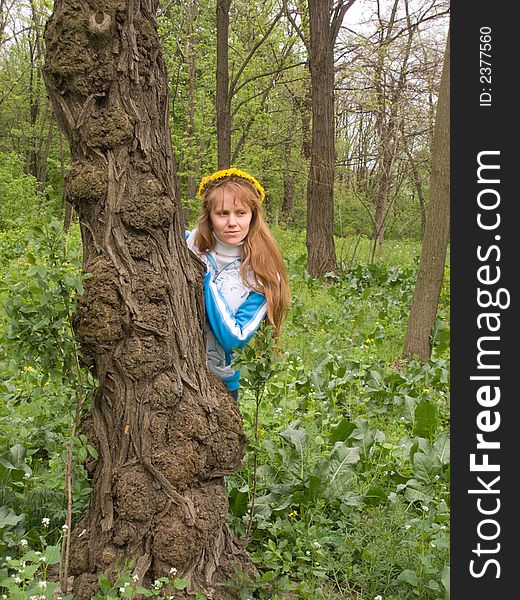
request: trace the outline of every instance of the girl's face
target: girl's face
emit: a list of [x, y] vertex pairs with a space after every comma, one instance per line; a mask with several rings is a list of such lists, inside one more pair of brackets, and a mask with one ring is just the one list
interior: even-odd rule
[[244, 240], [248, 233], [252, 217], [252, 212], [250, 207], [239, 200], [236, 200], [233, 192], [224, 188], [222, 191], [222, 195], [210, 211], [210, 222], [214, 233], [221, 242], [232, 245], [238, 244]]

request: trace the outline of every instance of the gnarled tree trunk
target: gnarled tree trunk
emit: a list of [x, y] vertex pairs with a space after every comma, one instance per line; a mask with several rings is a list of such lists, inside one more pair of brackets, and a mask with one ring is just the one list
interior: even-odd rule
[[222, 478], [240, 466], [246, 445], [240, 413], [220, 380], [207, 371], [203, 333], [202, 265], [186, 248], [180, 221], [179, 200], [175, 197], [172, 152], [168, 128], [166, 75], [156, 31], [156, 0], [56, 0], [54, 11], [46, 27], [45, 80], [57, 119], [71, 146], [72, 166], [67, 178], [66, 194], [79, 213], [84, 250], [83, 269], [89, 273], [74, 325], [84, 360], [99, 381], [91, 415], [83, 425], [99, 452], [99, 458], [92, 468], [92, 495], [90, 507], [72, 533], [70, 574], [74, 575], [74, 598], [92, 598], [100, 571], [112, 575], [131, 558], [134, 575], [143, 583], [177, 570], [177, 576], [190, 580], [189, 591], [200, 590], [212, 598], [235, 597], [215, 582], [232, 576], [235, 561], [247, 561], [247, 556], [226, 528], [227, 497]]

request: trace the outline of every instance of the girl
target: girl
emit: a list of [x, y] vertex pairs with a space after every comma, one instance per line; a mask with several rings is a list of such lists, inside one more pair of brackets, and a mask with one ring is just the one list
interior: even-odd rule
[[198, 193], [202, 201], [202, 209], [195, 230], [186, 233], [187, 245], [206, 265], [204, 284], [206, 319], [206, 343], [209, 369], [220, 376], [236, 401], [238, 397], [240, 371], [233, 368], [233, 350], [243, 347], [251, 338], [264, 320], [273, 325], [275, 338], [279, 337], [281, 326], [289, 307], [289, 289], [283, 260], [276, 243], [263, 218], [261, 205], [265, 196], [264, 189], [256, 179], [244, 171], [233, 168], [218, 171], [201, 180]]

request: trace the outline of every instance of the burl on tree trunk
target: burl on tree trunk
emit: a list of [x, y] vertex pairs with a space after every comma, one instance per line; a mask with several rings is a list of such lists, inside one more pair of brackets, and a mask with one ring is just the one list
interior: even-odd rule
[[66, 193], [79, 215], [84, 251], [83, 271], [90, 274], [76, 314], [75, 329], [84, 360], [99, 382], [91, 414], [83, 425], [99, 452], [99, 459], [92, 467], [92, 494], [90, 508], [72, 532], [70, 574], [74, 576], [74, 598], [91, 599], [101, 571], [113, 576], [130, 559], [134, 575], [144, 584], [177, 569], [177, 576], [191, 581], [188, 590], [177, 597], [191, 597], [196, 589], [213, 598], [235, 597], [235, 593], [214, 584], [233, 575], [235, 564], [248, 565], [248, 556], [226, 527], [228, 503], [223, 478], [240, 467], [247, 443], [239, 411], [220, 380], [207, 371], [203, 335], [202, 264], [187, 250], [181, 225], [179, 203], [174, 193], [172, 152], [168, 128], [167, 82], [155, 24], [156, 0], [56, 0], [54, 11], [46, 27], [45, 80], [57, 120], [69, 141], [73, 161], [66, 182]]

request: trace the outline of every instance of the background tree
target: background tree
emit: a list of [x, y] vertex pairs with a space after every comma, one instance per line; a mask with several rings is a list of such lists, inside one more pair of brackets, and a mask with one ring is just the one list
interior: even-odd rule
[[92, 413], [82, 425], [100, 454], [93, 466], [91, 506], [71, 534], [70, 574], [74, 575], [74, 596], [85, 600], [94, 594], [100, 571], [112, 575], [129, 559], [136, 579], [142, 582], [170, 573], [171, 567], [195, 589], [226, 598], [225, 588], [215, 588], [215, 582], [233, 575], [235, 562], [246, 559], [226, 527], [227, 499], [222, 477], [239, 467], [245, 446], [240, 414], [221, 381], [207, 372], [204, 347], [201, 265], [187, 250], [180, 224], [178, 199], [175, 195], [172, 153], [167, 121], [168, 100], [166, 74], [156, 30], [156, 2], [132, 0], [122, 3], [98, 2], [96, 10], [72, 0], [58, 0], [46, 28], [45, 80], [58, 123], [69, 141], [72, 163], [65, 190], [79, 213], [83, 246], [83, 269], [90, 274], [76, 314], [75, 327], [84, 360], [100, 383], [92, 400]]
[[418, 275], [408, 322], [403, 351], [403, 356], [418, 356], [423, 363], [429, 359], [431, 351], [430, 336], [437, 312], [437, 308], [443, 280], [447, 248], [449, 239], [450, 171], [450, 33], [448, 29], [444, 62], [436, 116], [432, 161], [432, 172], [430, 186], [430, 197]]
[[371, 261], [380, 255], [381, 244], [387, 233], [392, 239], [420, 235], [422, 215], [427, 203], [432, 131], [431, 107], [438, 89], [444, 44], [438, 52], [438, 23], [447, 12], [444, 3], [413, 2], [367, 3], [363, 26], [356, 31], [343, 27], [337, 47], [337, 160], [339, 177], [344, 184], [338, 190], [336, 202], [340, 215], [347, 213], [347, 228], [372, 234], [374, 241]]
[[[45, 2], [38, 0], [22, 0], [3, 4], [3, 44], [0, 39], [0, 153], [13, 153], [23, 162], [25, 172], [33, 176], [38, 182], [38, 201], [35, 210], [61, 211], [64, 207], [63, 196], [63, 183], [60, 165], [60, 157], [67, 162], [68, 156], [60, 151], [60, 139], [43, 82], [41, 70], [43, 59], [43, 27], [49, 12]], [[17, 214], [13, 213], [11, 218], [16, 218]]]
[[[307, 270], [312, 277], [317, 277], [337, 270], [336, 256], [333, 232], [334, 211], [335, 131], [334, 100], [334, 47], [338, 33], [346, 11], [354, 4], [355, 0], [338, 1], [334, 6], [332, 0], [308, 0], [309, 22], [309, 33], [308, 40], [299, 27], [301, 37], [307, 49], [311, 77], [312, 99], [312, 136], [310, 166], [307, 187], [307, 213], [306, 242], [308, 255], [307, 262]], [[292, 16], [293, 23], [297, 26]]]
[[217, 28], [216, 26], [217, 36], [216, 40], [217, 54], [216, 77], [216, 105], [217, 125], [218, 169], [222, 169], [229, 168], [231, 161], [231, 96], [229, 86], [229, 13], [231, 4], [231, 0], [217, 0], [216, 12]]

